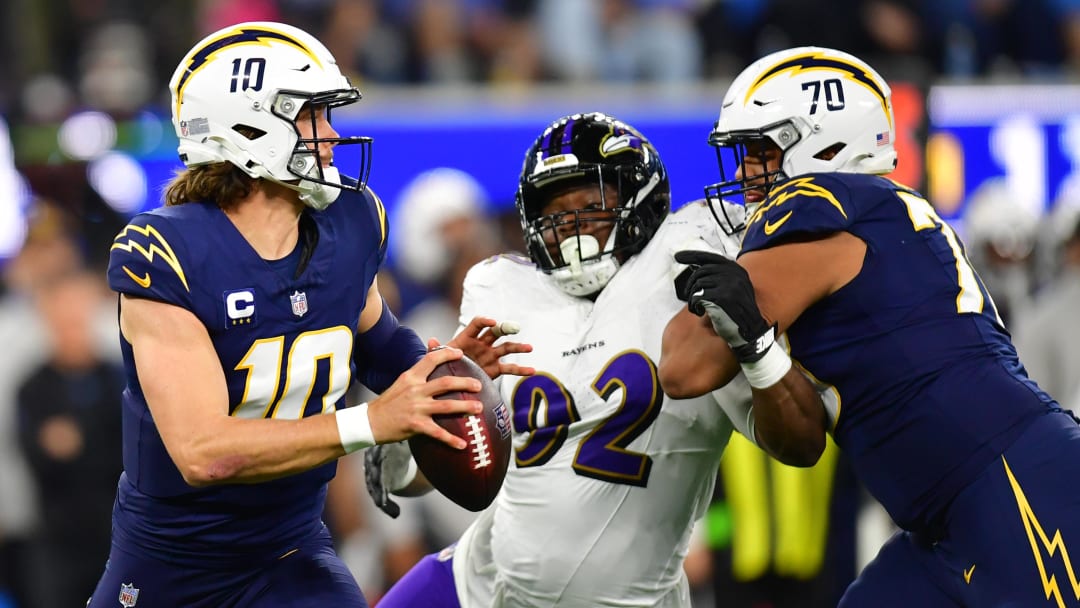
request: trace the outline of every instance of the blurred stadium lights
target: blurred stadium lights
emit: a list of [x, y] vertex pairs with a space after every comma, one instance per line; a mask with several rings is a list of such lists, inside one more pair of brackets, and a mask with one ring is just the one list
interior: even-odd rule
[[126, 153], [113, 151], [91, 161], [87, 165], [87, 175], [89, 183], [108, 205], [117, 212], [124, 215], [130, 215], [142, 209], [148, 199], [147, 177], [143, 166], [134, 158]]
[[104, 154], [113, 148], [117, 140], [117, 129], [116, 122], [107, 114], [97, 111], [84, 111], [73, 114], [62, 123], [57, 134], [57, 139], [60, 151], [69, 158], [81, 161], [91, 160]]
[[13, 160], [13, 149], [6, 122], [0, 117], [0, 260], [14, 255], [21, 247], [26, 235], [27, 225], [25, 212], [29, 201], [29, 190], [21, 175], [16, 171]]

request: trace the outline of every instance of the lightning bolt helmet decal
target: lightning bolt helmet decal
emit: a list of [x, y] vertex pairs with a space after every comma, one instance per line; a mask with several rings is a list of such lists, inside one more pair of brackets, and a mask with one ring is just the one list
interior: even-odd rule
[[176, 107], [177, 113], [183, 102], [184, 90], [191, 77], [223, 50], [227, 49], [236, 45], [259, 44], [267, 46], [274, 41], [291, 45], [312, 59], [319, 67], [323, 64], [315, 53], [296, 38], [267, 27], [250, 27], [238, 26], [223, 33], [215, 34], [213, 39], [198, 46], [185, 59], [187, 66], [181, 75], [175, 87]]
[[845, 77], [867, 88], [879, 101], [883, 111], [892, 123], [892, 114], [889, 99], [889, 94], [879, 85], [877, 80], [868, 66], [864, 67], [854, 62], [838, 57], [829, 57], [821, 52], [812, 52], [783, 60], [762, 73], [747, 90], [744, 99], [744, 103], [749, 103], [752, 95], [765, 83], [774, 77], [785, 72], [792, 73], [808, 72], [814, 70], [828, 70], [842, 73]]

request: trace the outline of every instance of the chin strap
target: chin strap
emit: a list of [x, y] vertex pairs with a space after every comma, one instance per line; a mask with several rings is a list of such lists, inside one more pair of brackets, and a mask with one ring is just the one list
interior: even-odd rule
[[314, 182], [307, 180], [301, 180], [297, 188], [300, 193], [300, 200], [309, 206], [317, 210], [324, 209], [337, 200], [341, 192], [340, 185], [341, 181], [339, 171], [335, 166], [323, 167], [323, 179], [329, 182], [338, 184], [339, 186]]
[[[274, 182], [297, 192], [300, 200], [307, 206], [320, 211], [325, 209], [337, 199], [340, 194], [341, 188], [330, 184], [324, 184], [303, 179], [284, 181], [275, 177], [262, 165], [256, 165], [249, 169], [245, 169], [245, 172], [254, 177]], [[340, 184], [341, 180], [339, 170], [335, 167], [323, 167], [324, 179], [329, 182]]]

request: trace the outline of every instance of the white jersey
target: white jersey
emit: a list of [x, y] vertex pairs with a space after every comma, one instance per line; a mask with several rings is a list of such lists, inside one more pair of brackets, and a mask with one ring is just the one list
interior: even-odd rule
[[644, 250], [623, 265], [594, 301], [567, 295], [525, 257], [498, 256], [474, 266], [465, 279], [461, 324], [478, 315], [520, 322], [521, 332], [513, 339], [534, 345], [532, 353], [508, 356], [507, 360], [537, 368], [535, 377], [502, 377], [499, 385], [504, 401], [512, 407], [514, 456], [497, 501], [470, 527], [454, 551], [455, 578], [462, 608], [576, 606], [690, 606], [683, 566], [693, 522], [702, 515], [711, 500], [719, 459], [733, 426], [718, 400], [745, 424], [752, 394], [742, 375], [715, 394], [688, 400], [672, 400], [662, 394], [657, 375], [663, 329], [684, 305], [674, 294], [675, 251], [686, 248], [707, 249], [733, 257], [740, 246], [736, 237], [722, 237], [705, 203], [698, 201], [670, 215]]

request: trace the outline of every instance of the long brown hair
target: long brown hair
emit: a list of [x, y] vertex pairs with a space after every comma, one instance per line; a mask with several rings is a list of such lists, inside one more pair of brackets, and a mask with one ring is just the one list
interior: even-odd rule
[[258, 180], [247, 175], [238, 167], [228, 162], [213, 163], [180, 170], [166, 186], [164, 194], [165, 206], [173, 206], [191, 202], [202, 201], [215, 202], [221, 209], [228, 209], [253, 192], [257, 185]]

